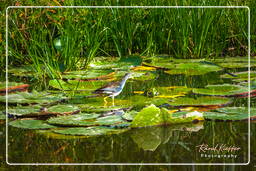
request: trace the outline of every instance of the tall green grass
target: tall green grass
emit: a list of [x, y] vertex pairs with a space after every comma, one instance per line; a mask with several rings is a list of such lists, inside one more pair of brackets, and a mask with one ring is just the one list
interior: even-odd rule
[[[158, 54], [166, 54], [179, 58], [213, 58], [221, 56], [247, 56], [248, 42], [247, 27], [248, 23], [247, 16], [247, 9], [179, 9], [175, 8], [171, 9], [124, 9], [120, 8], [104, 9], [9, 9], [9, 64], [15, 66], [23, 64], [32, 63], [36, 71], [42, 73], [42, 77], [50, 76], [54, 78], [59, 77], [58, 73], [64, 71], [76, 69], [82, 67], [86, 67], [95, 56], [124, 56], [136, 53], [142, 55], [150, 56]], [[178, 1], [166, 1], [162, 0], [150, 1], [144, 0], [137, 2], [132, 0], [122, 1], [116, 1], [106, 0], [101, 2], [97, 1], [90, 1], [86, 2], [81, 0], [53, 1], [50, 3], [42, 0], [38, 5], [148, 5], [214, 5], [218, 6], [233, 5], [248, 5], [230, 1], [214, 1], [206, 0], [199, 3], [189, 0], [180, 2]], [[20, 5], [35, 5], [32, 0], [20, 1]], [[62, 46], [59, 49], [55, 47], [56, 40], [60, 40]], [[249, 1], [249, 5], [254, 3], [253, 1]], [[256, 38], [252, 36], [253, 40]]]

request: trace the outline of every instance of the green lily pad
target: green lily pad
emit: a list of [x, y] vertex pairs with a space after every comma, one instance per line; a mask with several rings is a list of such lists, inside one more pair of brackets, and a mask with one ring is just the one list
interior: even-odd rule
[[[30, 93], [28, 92], [21, 92], [14, 94], [9, 94], [8, 97], [8, 103], [12, 103], [27, 104], [32, 104], [36, 103], [41, 104], [45, 104], [53, 102], [56, 102], [64, 99], [67, 97], [65, 97], [60, 94], [51, 94], [44, 92], [37, 92], [35, 91]], [[6, 96], [0, 96], [0, 102], [5, 102], [6, 100]]]
[[203, 106], [201, 107], [208, 106], [220, 106], [225, 105], [231, 102], [231, 100], [229, 98], [221, 97], [205, 96], [200, 97], [193, 98], [187, 97], [181, 97], [177, 98], [170, 102], [168, 104], [172, 106]]
[[[219, 112], [226, 113], [230, 113], [243, 114], [247, 114], [248, 116], [248, 108], [246, 107], [224, 107], [226, 108], [220, 108], [216, 110]], [[253, 116], [256, 115], [256, 108], [250, 108], [250, 112]]]
[[248, 89], [247, 87], [243, 87], [238, 85], [227, 84], [224, 84], [220, 85], [208, 85], [204, 88], [193, 89], [193, 92], [197, 94], [212, 95], [218, 96], [233, 95], [246, 92], [248, 91]]
[[152, 104], [149, 106], [144, 108], [139, 112], [138, 113], [134, 118], [131, 124], [131, 127], [143, 127], [150, 126], [159, 125], [163, 124], [163, 117], [162, 117], [160, 109], [153, 104]]
[[[56, 89], [62, 90], [75, 91], [79, 91], [80, 95], [82, 93], [84, 96], [84, 93], [90, 94], [91, 92], [92, 91], [97, 89], [101, 87], [105, 84], [109, 82], [104, 80], [98, 81], [84, 81], [70, 80], [67, 82], [66, 82], [62, 80], [50, 80], [48, 85]], [[80, 91], [81, 90], [83, 91]]]
[[115, 115], [110, 115], [112, 116], [107, 116], [98, 118], [96, 119], [95, 124], [100, 125], [108, 126], [109, 125], [113, 125], [125, 122], [122, 118], [121, 116]]
[[111, 69], [117, 67], [117, 64], [120, 59], [121, 58], [113, 57], [96, 57], [92, 60], [95, 60], [91, 62], [89, 66], [91, 67], [89, 68], [96, 69]]
[[8, 109], [8, 114], [14, 115], [17, 116], [27, 115], [33, 113], [39, 113], [41, 108], [42, 107], [38, 105], [34, 105], [32, 106], [23, 106], [14, 108]]
[[195, 121], [195, 120], [200, 121], [204, 120], [203, 113], [196, 111], [192, 111], [194, 112], [176, 112], [172, 114], [172, 117], [168, 117], [166, 122], [169, 124], [185, 123], [189, 123], [189, 122], [191, 123]]
[[[248, 112], [244, 113], [230, 113], [214, 112], [206, 112], [205, 111], [204, 116], [206, 119], [215, 120], [224, 120], [222, 121], [229, 120], [247, 120], [248, 118]], [[256, 117], [256, 113], [251, 113], [250, 117], [252, 118], [253, 117], [255, 118]]]
[[248, 57], [243, 57], [239, 56], [237, 57], [227, 57], [215, 58], [211, 60], [212, 62], [217, 63], [225, 63], [223, 62], [227, 63], [242, 62], [246, 63], [247, 62], [248, 64]]
[[86, 104], [77, 105], [81, 108], [82, 113], [83, 112], [88, 113], [101, 113], [110, 111], [120, 109], [120, 108], [121, 107], [117, 106], [104, 107], [100, 105], [96, 106], [98, 105], [93, 105], [93, 102], [92, 104], [88, 103]]
[[[229, 120], [247, 120], [249, 118], [248, 109], [247, 107], [227, 107], [223, 108], [221, 108], [217, 109], [215, 112], [206, 112], [205, 111], [204, 116], [206, 119], [215, 120], [224, 120], [222, 121]], [[256, 108], [250, 108], [250, 116], [251, 118], [255, 118], [256, 116]]]
[[131, 78], [132, 80], [141, 81], [153, 80], [154, 79], [157, 77], [157, 74], [152, 72], [148, 72], [138, 71], [136, 72], [132, 72], [132, 78]]
[[173, 75], [179, 74], [192, 75], [201, 75], [205, 74], [209, 72], [218, 71], [222, 70], [222, 68], [218, 66], [214, 65], [211, 65], [203, 63], [183, 63], [179, 64], [176, 64], [174, 68], [171, 68], [171, 70], [165, 71], [165, 73]]
[[123, 116], [122, 114], [122, 118], [128, 121], [132, 121], [137, 114], [138, 112], [133, 110], [133, 111], [126, 112]]
[[[248, 62], [224, 62], [222, 63], [218, 63], [219, 65], [225, 68], [248, 68], [249, 65]], [[252, 63], [251, 62], [250, 67], [255, 67], [256, 65], [256, 63]]]
[[76, 128], [69, 128], [58, 130], [54, 130], [55, 133], [70, 135], [88, 136], [94, 136], [103, 135], [107, 134], [118, 133], [122, 132], [122, 130], [116, 129], [107, 128], [103, 127], [90, 127], [86, 128], [82, 127], [78, 127]]
[[94, 70], [78, 71], [72, 71], [64, 73], [64, 75], [62, 75], [62, 78], [69, 79], [96, 79], [96, 78], [110, 74], [110, 73], [114, 71], [112, 70], [106, 70], [94, 69]]
[[[222, 78], [232, 78], [233, 81], [237, 82], [248, 81], [248, 71], [244, 71], [246, 72], [241, 72], [233, 73], [238, 77], [233, 77], [227, 74], [221, 75]], [[256, 78], [256, 73], [255, 71], [251, 71], [253, 72], [250, 72], [250, 76], [251, 80], [255, 80]]]
[[151, 66], [159, 68], [170, 69], [170, 70], [164, 72], [173, 75], [179, 74], [192, 75], [200, 75], [208, 73], [208, 72], [219, 71], [223, 69], [219, 66], [214, 64], [212, 64], [202, 61], [202, 59], [198, 60], [192, 59], [183, 59], [165, 58], [158, 58], [153, 60], [149, 63], [145, 62], [142, 64], [149, 66]]
[[95, 119], [101, 115], [99, 114], [95, 114], [79, 113], [81, 114], [71, 115], [63, 116], [53, 117], [47, 120], [47, 121], [49, 124], [65, 126], [90, 126], [95, 125], [94, 119]]
[[76, 106], [75, 106], [67, 104], [61, 104], [53, 106], [52, 106], [47, 109], [48, 112], [59, 113], [71, 113], [81, 110]]
[[55, 126], [51, 125], [48, 124], [41, 120], [16, 120], [9, 122], [9, 126], [10, 125], [14, 127], [26, 129], [47, 129], [56, 128]]

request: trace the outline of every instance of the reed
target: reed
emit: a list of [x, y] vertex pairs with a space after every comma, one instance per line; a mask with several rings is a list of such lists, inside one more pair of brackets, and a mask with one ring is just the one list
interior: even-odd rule
[[[158, 54], [166, 54], [178, 58], [213, 58], [223, 56], [247, 56], [248, 42], [247, 28], [248, 22], [247, 15], [248, 9], [179, 9], [162, 9], [158, 8], [154, 9], [138, 9], [134, 8], [130, 9], [117, 8], [93, 9], [59, 9], [50, 8], [46, 9], [8, 9], [9, 17], [9, 63], [14, 66], [26, 64], [32, 64], [34, 69], [41, 74], [42, 77], [50, 77], [54, 78], [59, 77], [60, 72], [81, 68], [85, 68], [95, 56], [115, 56], [120, 57], [136, 53], [141, 55], [152, 56]], [[54, 0], [50, 4], [42, 0], [39, 5], [119, 5], [165, 5], [169, 6], [178, 5], [214, 5], [218, 6], [233, 5], [254, 5], [255, 2], [249, 0], [247, 4], [231, 1], [207, 0], [197, 3], [190, 0], [181, 2], [175, 1], [166, 1], [162, 0], [150, 1], [145, 0], [138, 2], [132, 0], [124, 1], [116, 1], [106, 0], [101, 2], [97, 1], [86, 1], [78, 0], [60, 1]], [[19, 5], [35, 5], [32, 0], [26, 1], [22, 0]], [[255, 41], [255, 36], [251, 36], [253, 44]], [[2, 19], [5, 14], [1, 13]], [[3, 58], [0, 64], [3, 65]]]

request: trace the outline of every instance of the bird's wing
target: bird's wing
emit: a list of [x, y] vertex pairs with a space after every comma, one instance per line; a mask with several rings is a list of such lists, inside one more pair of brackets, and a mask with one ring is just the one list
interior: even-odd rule
[[113, 92], [116, 87], [119, 86], [119, 82], [112, 82], [110, 83], [109, 83], [106, 85], [94, 91], [96, 93], [98, 92], [107, 93], [103, 91], [109, 91]]

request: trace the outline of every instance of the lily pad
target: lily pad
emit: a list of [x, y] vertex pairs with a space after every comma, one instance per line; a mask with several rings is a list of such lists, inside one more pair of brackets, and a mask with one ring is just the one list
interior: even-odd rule
[[221, 97], [203, 96], [201, 97], [197, 97], [193, 98], [189, 97], [180, 97], [175, 99], [168, 103], [169, 105], [174, 106], [199, 106], [203, 107], [212, 106], [222, 106], [230, 103], [232, 101], [229, 98]]
[[222, 84], [220, 85], [208, 85], [204, 88], [193, 89], [193, 92], [197, 94], [211, 95], [218, 96], [226, 96], [233, 95], [246, 92], [248, 91], [248, 88], [246, 87], [241, 86], [237, 85], [229, 84]]
[[154, 71], [157, 69], [155, 67], [141, 66], [135, 66], [137, 67], [133, 67], [132, 70], [135, 71]]
[[172, 117], [168, 117], [166, 123], [170, 124], [185, 123], [189, 123], [189, 122], [191, 123], [195, 121], [200, 121], [204, 120], [203, 113], [196, 111], [192, 111], [194, 112], [178, 112], [172, 113]]
[[55, 126], [51, 125], [48, 124], [41, 120], [16, 120], [9, 122], [9, 126], [10, 125], [14, 127], [26, 129], [47, 129], [56, 128]]
[[[206, 119], [215, 120], [223, 120], [223, 121], [227, 120], [231, 121], [242, 120], [247, 120], [249, 118], [248, 109], [247, 107], [227, 107], [218, 109], [214, 112], [206, 112], [205, 111], [204, 116]], [[256, 108], [250, 108], [250, 118], [255, 118], [256, 116]]]
[[[248, 71], [244, 71], [246, 72], [241, 72], [233, 73], [238, 77], [233, 77], [227, 74], [221, 75], [222, 78], [232, 78], [233, 81], [237, 82], [248, 81]], [[256, 73], [255, 71], [251, 71], [253, 72], [250, 72], [250, 76], [251, 80], [255, 80], [256, 78]]]
[[82, 94], [86, 93], [89, 94], [92, 93], [90, 92], [99, 88], [105, 84], [109, 82], [104, 80], [98, 81], [84, 81], [70, 80], [66, 82], [62, 80], [50, 80], [48, 85], [56, 89], [62, 90], [75, 91], [79, 91], [80, 95], [82, 92]]
[[[224, 62], [222, 63], [218, 63], [219, 65], [225, 68], [248, 68], [249, 65], [248, 62]], [[256, 65], [256, 63], [252, 63], [251, 62], [250, 67], [255, 67]]]
[[62, 78], [69, 79], [73, 79], [90, 80], [100, 80], [100, 78], [111, 78], [111, 75], [108, 75], [114, 71], [112, 70], [107, 70], [93, 69], [95, 70], [78, 71], [72, 71], [64, 73], [64, 75], [62, 75]]
[[[21, 92], [14, 94], [12, 94], [8, 95], [8, 103], [12, 103], [27, 104], [45, 104], [53, 102], [61, 101], [62, 100], [67, 98], [65, 97], [60, 94], [52, 94], [44, 92], [37, 92], [35, 91], [30, 93], [28, 92]], [[0, 102], [5, 102], [6, 100], [6, 96], [0, 96]]]
[[108, 116], [97, 118], [95, 122], [96, 125], [103, 125], [105, 126], [119, 124], [125, 122], [122, 118], [121, 116], [115, 115], [110, 115], [112, 116]]
[[47, 121], [49, 124], [65, 126], [90, 126], [95, 125], [94, 119], [98, 118], [101, 115], [99, 114], [95, 114], [79, 113], [81, 114], [71, 115], [65, 116], [53, 117], [47, 120]]
[[8, 114], [18, 116], [27, 115], [33, 113], [39, 113], [41, 108], [42, 107], [38, 105], [35, 105], [31, 106], [23, 106], [14, 108], [8, 109]]
[[134, 118], [134, 119], [131, 124], [131, 127], [144, 127], [149, 126], [160, 125], [164, 123], [164, 122], [163, 118], [161, 114], [161, 110], [153, 104], [152, 104], [149, 106], [144, 108], [139, 112], [138, 113]]
[[75, 106], [67, 104], [61, 104], [53, 106], [52, 106], [47, 109], [48, 112], [59, 113], [71, 113], [81, 110], [76, 106]]
[[55, 133], [70, 135], [88, 136], [94, 136], [103, 135], [107, 134], [118, 133], [122, 132], [122, 130], [109, 128], [101, 127], [90, 127], [86, 128], [82, 127], [79, 127], [75, 128], [69, 128], [58, 130], [54, 130]]
[[157, 74], [152, 72], [145, 72], [142, 71], [138, 72], [132, 72], [132, 78], [131, 78], [132, 80], [141, 81], [153, 80], [154, 79], [157, 77]]
[[209, 72], [218, 71], [222, 70], [222, 68], [218, 66], [214, 65], [211, 65], [203, 63], [180, 63], [182, 64], [177, 64], [176, 63], [175, 68], [170, 68], [172, 69], [164, 72], [173, 75], [179, 74], [192, 75], [201, 75], [205, 74]]
[[133, 110], [133, 111], [126, 112], [123, 116], [122, 114], [122, 118], [128, 121], [132, 121], [137, 114], [138, 112]]
[[111, 69], [117, 67], [117, 64], [120, 59], [121, 58], [113, 57], [95, 57], [91, 63], [90, 63], [89, 67], [93, 69]]
[[[248, 111], [249, 109], [246, 107], [226, 107], [224, 108], [220, 108], [216, 110], [219, 112], [226, 113], [230, 113], [243, 114], [247, 114], [248, 116]], [[253, 115], [256, 115], [256, 108], [250, 108], [250, 113]]]

